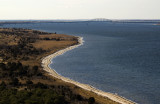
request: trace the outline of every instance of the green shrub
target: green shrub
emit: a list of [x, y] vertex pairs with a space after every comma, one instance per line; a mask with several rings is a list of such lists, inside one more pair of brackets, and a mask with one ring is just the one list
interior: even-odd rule
[[94, 104], [95, 102], [95, 101], [94, 97], [90, 97], [88, 100], [88, 103], [90, 104]]

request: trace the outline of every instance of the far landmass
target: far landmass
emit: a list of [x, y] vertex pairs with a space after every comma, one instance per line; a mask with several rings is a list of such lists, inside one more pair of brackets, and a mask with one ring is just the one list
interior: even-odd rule
[[65, 48], [72, 45], [78, 44], [77, 37], [62, 34], [50, 33], [35, 30], [16, 28], [0, 28], [0, 104], [119, 104], [105, 97], [99, 96], [92, 92], [87, 91], [74, 85], [55, 78], [47, 74], [42, 68], [41, 64], [42, 58], [51, 54], [57, 51]]

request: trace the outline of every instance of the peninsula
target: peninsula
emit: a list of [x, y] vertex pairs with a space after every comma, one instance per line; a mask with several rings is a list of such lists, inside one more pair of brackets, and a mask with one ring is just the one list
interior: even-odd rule
[[62, 34], [50, 33], [34, 30], [18, 28], [0, 28], [0, 74], [0, 103], [10, 104], [12, 101], [16, 104], [20, 103], [27, 104], [45, 104], [43, 103], [50, 104], [52, 103], [57, 104], [117, 104], [121, 103], [126, 104], [132, 104], [133, 102], [128, 100], [124, 98], [110, 93], [106, 93], [102, 91], [96, 89], [88, 85], [83, 84], [79, 83], [58, 75], [56, 72], [48, 67], [50, 63], [51, 58], [55, 58], [54, 57], [81, 45], [82, 43], [82, 38], [80, 37], [71, 36]]

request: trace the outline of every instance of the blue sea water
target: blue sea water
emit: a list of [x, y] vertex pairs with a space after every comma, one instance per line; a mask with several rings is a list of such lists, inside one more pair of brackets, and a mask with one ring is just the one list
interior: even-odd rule
[[56, 70], [59, 74], [77, 81], [84, 83], [89, 84], [97, 88], [107, 92], [117, 93], [119, 95], [123, 96], [140, 104], [158, 104], [160, 101], [160, 26], [147, 23], [123, 23], [101, 22], [92, 22], [88, 23], [44, 23], [22, 24], [8, 24], [0, 26], [1, 27], [11, 27], [35, 29], [50, 32], [54, 32], [72, 35], [80, 36], [84, 37], [84, 45], [77, 48], [53, 59], [50, 67]]

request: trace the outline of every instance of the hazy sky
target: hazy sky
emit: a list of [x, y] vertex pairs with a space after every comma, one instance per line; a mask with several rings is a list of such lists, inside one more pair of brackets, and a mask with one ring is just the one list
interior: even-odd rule
[[119, 19], [160, 19], [160, 0], [0, 0], [0, 19], [85, 19], [98, 18]]

